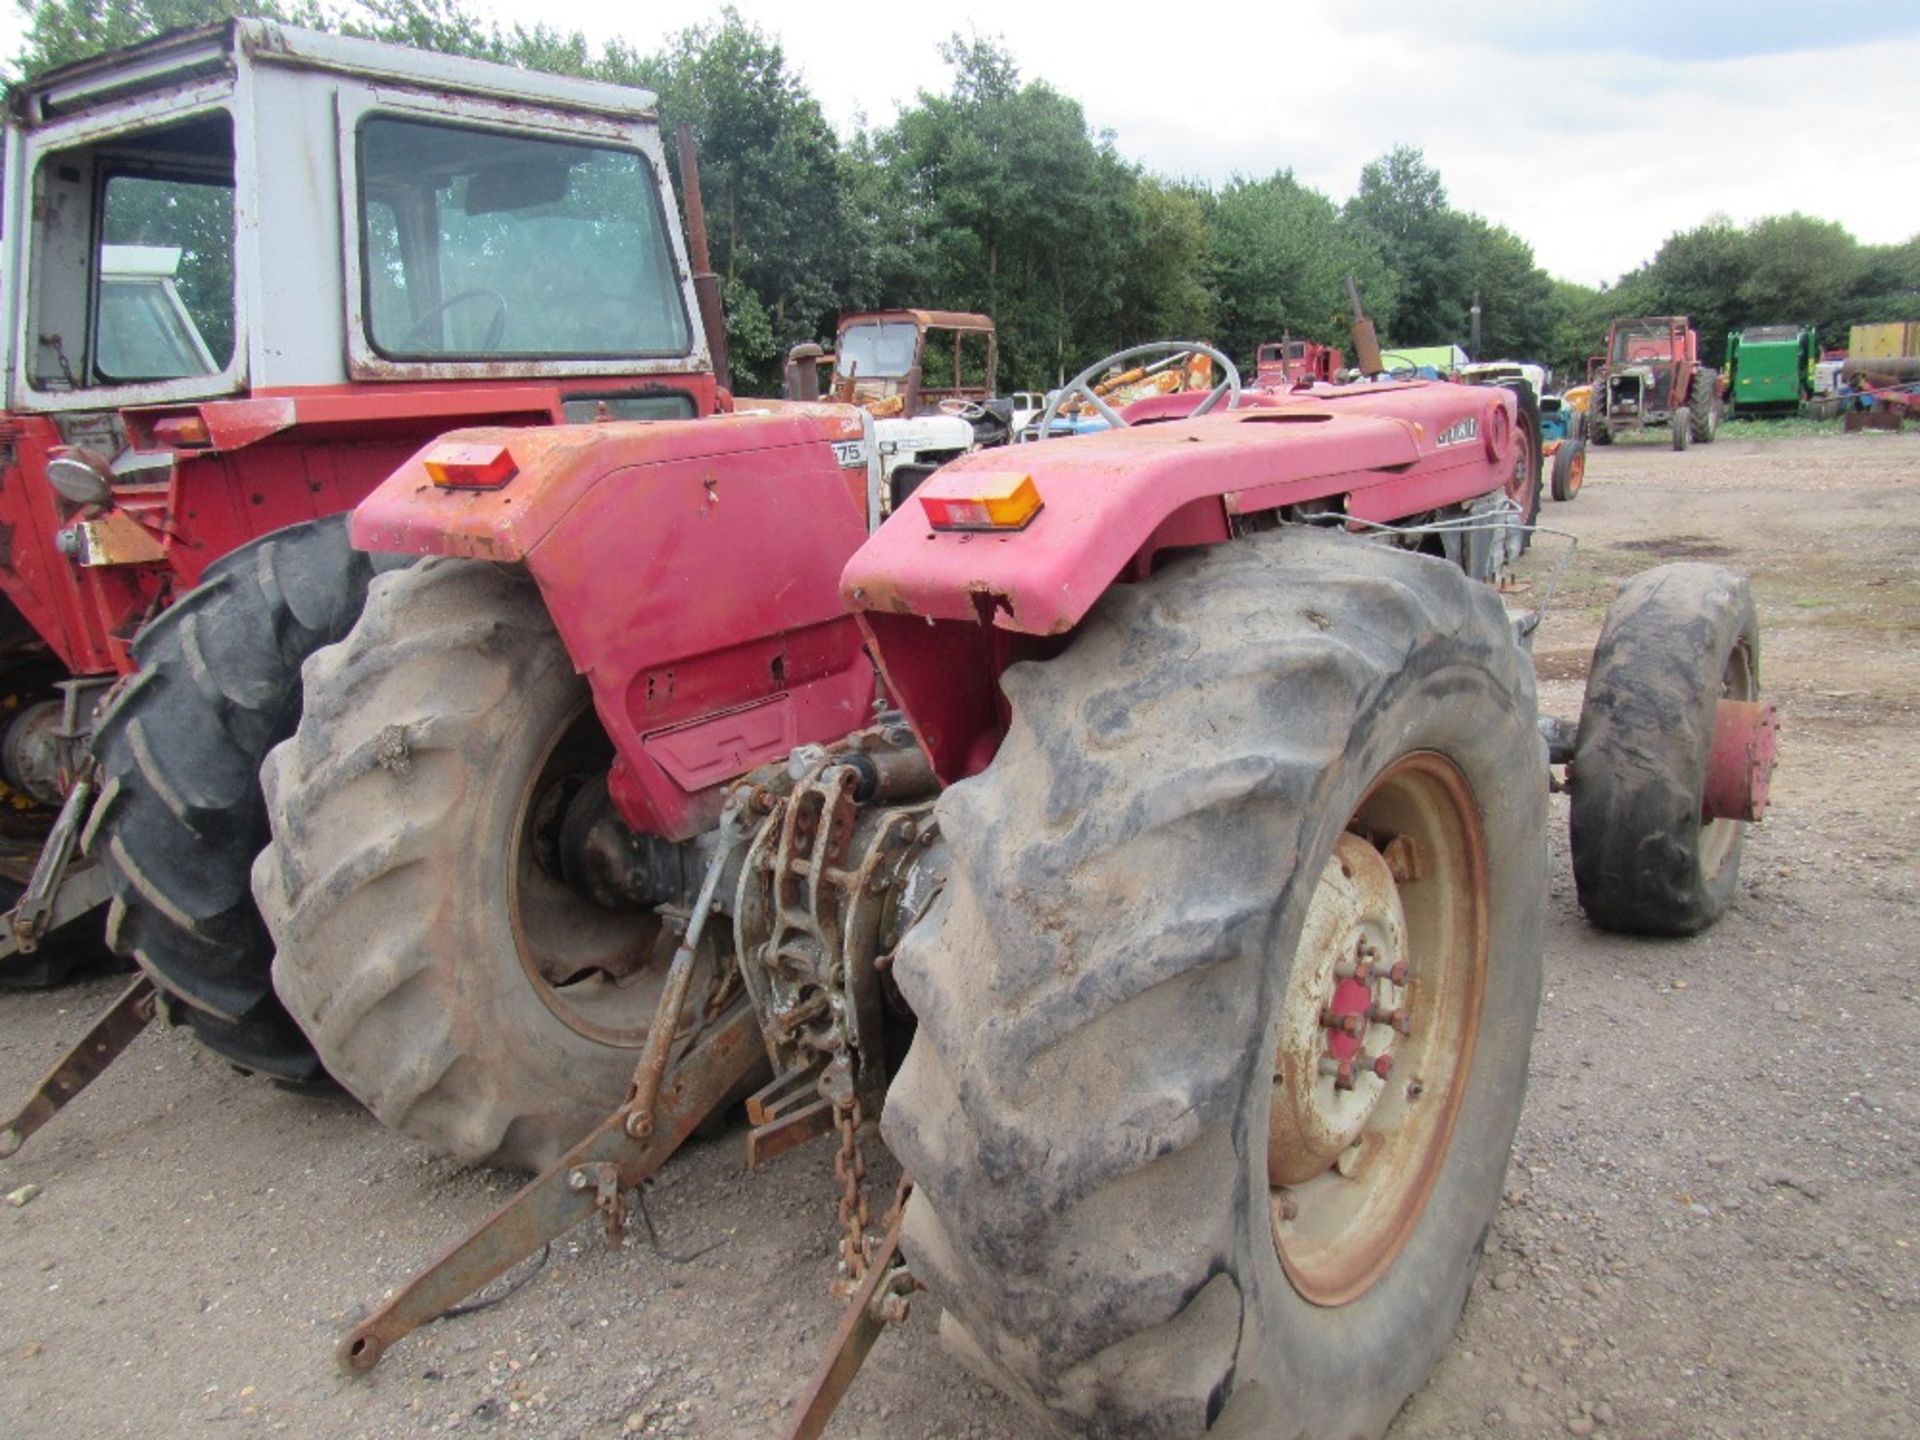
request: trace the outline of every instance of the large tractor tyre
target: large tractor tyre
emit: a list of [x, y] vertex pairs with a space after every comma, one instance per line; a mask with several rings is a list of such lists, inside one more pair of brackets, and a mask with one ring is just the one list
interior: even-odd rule
[[1551, 475], [1551, 492], [1555, 501], [1564, 502], [1573, 500], [1583, 484], [1586, 465], [1585, 443], [1584, 439], [1570, 438], [1563, 441], [1555, 453]]
[[1711, 443], [1716, 436], [1721, 417], [1721, 400], [1717, 393], [1718, 373], [1708, 367], [1694, 370], [1689, 395], [1689, 409], [1691, 413], [1691, 440], [1701, 444]]
[[1724, 913], [1735, 890], [1746, 825], [1734, 820], [1703, 821], [1702, 798], [1720, 699], [1757, 700], [1760, 656], [1757, 621], [1748, 581], [1728, 570], [1700, 563], [1671, 563], [1630, 579], [1609, 608], [1593, 655], [1571, 768], [1571, 849], [1579, 901], [1591, 922], [1606, 931], [1682, 937], [1704, 931]]
[[605, 774], [613, 752], [536, 588], [523, 574], [483, 562], [440, 558], [376, 580], [361, 620], [344, 641], [317, 654], [305, 667], [306, 705], [294, 738], [274, 750], [262, 771], [272, 833], [254, 868], [254, 890], [277, 947], [272, 976], [280, 996], [335, 1078], [386, 1124], [462, 1161], [541, 1170], [621, 1102], [659, 992], [661, 926], [645, 914], [602, 909], [560, 881], [552, 846], [567, 799], [583, 784]]
[[1354, 538], [1288, 529], [1177, 561], [1151, 581], [1109, 592], [1067, 652], [1005, 673], [1012, 728], [988, 770], [945, 791], [937, 810], [952, 858], [945, 891], [900, 947], [894, 971], [919, 1029], [887, 1099], [882, 1133], [916, 1183], [903, 1239], [913, 1269], [945, 1308], [954, 1345], [1007, 1389], [1081, 1434], [1377, 1437], [1432, 1367], [1458, 1315], [1497, 1209], [1521, 1105], [1541, 982], [1546, 798], [1532, 674], [1495, 595], [1443, 562]]
[[114, 950], [133, 957], [172, 998], [170, 1011], [216, 1053], [244, 1068], [300, 1084], [322, 1078], [313, 1052], [274, 996], [269, 975], [272, 947], [249, 890], [249, 870], [268, 832], [258, 770], [271, 747], [291, 734], [301, 706], [301, 664], [312, 652], [344, 636], [358, 614], [377, 562], [350, 546], [344, 515], [284, 528], [239, 548], [208, 568], [201, 581], [141, 630], [131, 649], [139, 670], [104, 706], [94, 734], [103, 787], [84, 834], [85, 849], [108, 870], [112, 893], [105, 933]]
[[1688, 449], [1691, 437], [1693, 423], [1691, 409], [1685, 405], [1675, 409], [1670, 415], [1671, 447], [1675, 452], [1682, 452]]

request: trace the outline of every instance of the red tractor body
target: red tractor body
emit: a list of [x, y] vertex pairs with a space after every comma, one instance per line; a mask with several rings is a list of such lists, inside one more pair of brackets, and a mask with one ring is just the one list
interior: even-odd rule
[[[1165, 551], [1220, 542], [1293, 508], [1338, 499], [1356, 523], [1389, 525], [1500, 492], [1514, 464], [1515, 402], [1510, 392], [1411, 382], [1291, 395], [1247, 392], [1240, 409], [1183, 420], [1200, 396], [1158, 397], [1137, 408], [1165, 419], [1075, 441], [981, 452], [945, 466], [868, 539], [867, 470], [858, 412], [822, 405], [692, 423], [456, 432], [408, 461], [354, 513], [352, 538], [364, 550], [523, 562], [535, 578], [619, 754], [610, 787], [623, 818], [637, 829], [681, 839], [713, 823], [724, 784], [798, 745], [840, 738], [858, 724], [873, 696], [851, 607], [871, 638], [892, 697], [904, 707], [938, 774], [951, 781], [985, 768], [1001, 736], [995, 681], [1008, 663], [1059, 644], [1112, 584], [1147, 578]], [[965, 500], [1016, 473], [1038, 491], [1041, 509], [1017, 530], [946, 530], [931, 525], [926, 501]], [[426, 467], [443, 448], [471, 446], [509, 453], [515, 474], [496, 490], [434, 485]]]
[[[354, 514], [353, 538], [361, 548], [392, 553], [455, 555], [526, 566], [538, 583], [577, 669], [590, 680], [598, 713], [619, 754], [608, 784], [624, 820], [642, 832], [682, 840], [713, 826], [724, 783], [801, 745], [839, 739], [870, 714], [875, 682], [857, 625], [835, 588], [841, 568], [867, 538], [865, 458], [842, 464], [863, 446], [861, 413], [847, 406], [797, 405], [773, 411], [698, 422], [459, 432], [410, 460]], [[510, 453], [516, 474], [497, 490], [469, 490], [433, 485], [425, 467], [438, 454], [465, 447]]]

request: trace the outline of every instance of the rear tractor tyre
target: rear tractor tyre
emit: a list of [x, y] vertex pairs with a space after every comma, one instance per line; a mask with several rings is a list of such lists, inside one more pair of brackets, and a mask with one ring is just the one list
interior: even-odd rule
[[1695, 443], [1710, 444], [1716, 436], [1721, 417], [1721, 401], [1717, 391], [1718, 374], [1713, 369], [1701, 368], [1694, 372], [1689, 401], [1691, 416], [1691, 438]]
[[1570, 438], [1562, 442], [1555, 454], [1551, 479], [1551, 492], [1555, 501], [1566, 502], [1574, 499], [1582, 486], [1586, 465], [1585, 440]]
[[1692, 423], [1692, 414], [1689, 407], [1681, 406], [1674, 410], [1670, 415], [1671, 446], [1674, 451], [1681, 452], [1687, 450], [1691, 439]]
[[884, 1136], [916, 1183], [902, 1239], [913, 1269], [945, 1308], [956, 1345], [1014, 1395], [1084, 1435], [1377, 1437], [1433, 1365], [1459, 1313], [1497, 1208], [1521, 1104], [1541, 980], [1546, 794], [1532, 677], [1495, 594], [1443, 562], [1356, 539], [1287, 529], [1178, 560], [1150, 582], [1109, 591], [1063, 655], [1006, 671], [1012, 728], [988, 770], [945, 791], [937, 812], [952, 855], [945, 892], [900, 947], [894, 972], [919, 1025], [882, 1117]]
[[1609, 608], [1592, 659], [1571, 768], [1571, 849], [1579, 901], [1591, 922], [1605, 931], [1681, 937], [1705, 930], [1723, 914], [1734, 894], [1746, 825], [1734, 820], [1703, 821], [1702, 804], [1719, 700], [1758, 700], [1760, 655], [1757, 621], [1748, 582], [1731, 571], [1699, 563], [1674, 563], [1631, 578]]
[[107, 868], [113, 891], [105, 931], [114, 950], [133, 957], [171, 997], [170, 1014], [217, 1054], [243, 1068], [301, 1084], [322, 1078], [317, 1058], [274, 996], [268, 973], [273, 949], [248, 887], [249, 869], [268, 832], [258, 770], [269, 749], [292, 733], [301, 705], [301, 664], [312, 652], [344, 636], [359, 612], [377, 560], [350, 547], [344, 515], [274, 531], [224, 557], [137, 635], [131, 650], [139, 670], [114, 695], [99, 716], [93, 741], [103, 785], [82, 840], [89, 854]]
[[320, 652], [306, 666], [307, 701], [297, 731], [262, 768], [272, 835], [254, 867], [254, 890], [277, 947], [272, 976], [280, 996], [335, 1078], [386, 1124], [462, 1161], [539, 1171], [603, 1119], [622, 1099], [659, 992], [661, 925], [646, 914], [600, 908], [559, 880], [550, 842], [568, 795], [606, 770], [613, 751], [536, 588], [525, 575], [480, 561], [436, 558], [375, 581], [361, 620], [343, 642]]

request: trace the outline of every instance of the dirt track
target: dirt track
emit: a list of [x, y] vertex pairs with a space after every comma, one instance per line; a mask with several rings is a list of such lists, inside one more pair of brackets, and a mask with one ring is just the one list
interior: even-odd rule
[[[1583, 541], [1537, 644], [1544, 707], [1571, 716], [1604, 604], [1621, 577], [1666, 558], [1718, 558], [1753, 575], [1763, 624], [1763, 677], [1785, 725], [1773, 815], [1750, 839], [1737, 910], [1708, 937], [1685, 943], [1626, 941], [1591, 931], [1577, 913], [1558, 798], [1546, 996], [1507, 1204], [1453, 1347], [1395, 1427], [1394, 1436], [1890, 1437], [1920, 1430], [1920, 1104], [1920, 961], [1920, 435], [1724, 442], [1677, 455], [1649, 443], [1595, 452], [1582, 496], [1543, 515]], [[0, 1173], [0, 1191], [41, 1185], [31, 1204], [0, 1210], [0, 1432], [23, 1435], [407, 1435], [440, 1428], [465, 1434], [770, 1436], [831, 1330], [831, 1156], [819, 1145], [747, 1177], [738, 1132], [683, 1153], [647, 1192], [659, 1246], [641, 1234], [617, 1255], [586, 1233], [558, 1243], [545, 1270], [500, 1306], [403, 1341], [370, 1383], [338, 1379], [329, 1352], [347, 1320], [511, 1191], [507, 1178], [454, 1170], [379, 1129], [344, 1099], [297, 1095], [235, 1076], [180, 1034], [152, 1034]], [[944, 1356], [925, 1305], [904, 1333], [883, 1339], [833, 1433], [849, 1437], [1024, 1437], [1033, 1427]], [[21, 1093], [113, 994], [111, 981], [0, 999], [0, 1096]], [[1543, 540], [1529, 569], [1537, 586], [1552, 555]]]

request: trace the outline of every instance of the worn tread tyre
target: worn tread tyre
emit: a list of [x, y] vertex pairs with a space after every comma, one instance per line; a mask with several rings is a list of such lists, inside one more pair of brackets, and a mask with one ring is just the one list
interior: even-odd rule
[[1574, 499], [1583, 484], [1586, 464], [1585, 443], [1583, 439], [1571, 438], [1562, 442], [1555, 454], [1551, 477], [1551, 493], [1555, 501], [1568, 502]]
[[[1011, 730], [988, 770], [945, 791], [937, 810], [952, 856], [943, 896], [901, 945], [893, 972], [919, 1023], [887, 1101], [882, 1132], [917, 1185], [905, 1224], [905, 1253], [944, 1308], [958, 1347], [1014, 1395], [1073, 1431], [1102, 1436], [1377, 1436], [1430, 1369], [1455, 1322], [1500, 1199], [1538, 1001], [1545, 883], [1545, 789], [1532, 676], [1495, 594], [1441, 561], [1346, 537], [1287, 529], [1176, 561], [1150, 582], [1110, 590], [1060, 657], [1007, 670]], [[1404, 1245], [1371, 1288], [1344, 1304], [1309, 1305], [1284, 1275], [1268, 1218], [1268, 1150], [1277, 998], [1289, 980], [1307, 901], [1371, 780], [1408, 753], [1442, 754], [1470, 783], [1486, 841], [1486, 978], [1472, 1057], [1435, 1182]]]
[[1694, 370], [1689, 395], [1689, 407], [1691, 415], [1691, 441], [1701, 444], [1711, 443], [1717, 434], [1720, 418], [1720, 401], [1716, 391], [1718, 376], [1714, 369], [1702, 367]]
[[374, 582], [361, 620], [343, 642], [318, 652], [305, 668], [306, 706], [295, 735], [272, 752], [262, 770], [272, 834], [254, 867], [254, 891], [277, 946], [272, 975], [280, 996], [336, 1079], [388, 1125], [462, 1161], [541, 1170], [621, 1101], [658, 991], [656, 971], [636, 964], [637, 985], [594, 993], [621, 1025], [616, 1041], [586, 1035], [562, 1018], [555, 996], [535, 983], [516, 935], [545, 962], [586, 973], [602, 954], [649, 957], [659, 926], [646, 915], [601, 909], [542, 872], [525, 871], [535, 784], [568, 737], [587, 733], [598, 748], [582, 771], [604, 774], [611, 751], [536, 587], [523, 573], [475, 560], [433, 559]]
[[1648, 570], [1628, 581], [1609, 608], [1592, 659], [1571, 768], [1571, 849], [1579, 901], [1591, 922], [1604, 930], [1679, 937], [1704, 931], [1724, 913], [1735, 889], [1745, 826], [1736, 821], [1701, 822], [1701, 805], [1718, 701], [1724, 696], [1754, 700], [1759, 694], [1760, 658], [1757, 620], [1748, 581], [1723, 567], [1682, 561]]
[[358, 613], [377, 561], [349, 544], [345, 515], [283, 528], [237, 549], [208, 568], [201, 581], [143, 628], [131, 647], [139, 669], [111, 698], [98, 719], [93, 742], [103, 783], [82, 842], [107, 869], [113, 889], [105, 933], [114, 950], [134, 958], [177, 1002], [170, 1011], [216, 1053], [245, 1068], [301, 1084], [321, 1078], [317, 1059], [272, 992], [269, 975], [272, 947], [249, 890], [249, 869], [268, 832], [257, 772], [269, 749], [292, 732], [301, 704], [300, 665], [314, 650], [345, 635]]
[[1686, 451], [1690, 445], [1692, 429], [1692, 414], [1690, 408], [1684, 405], [1675, 409], [1671, 414], [1669, 420], [1671, 434], [1670, 438], [1671, 448], [1676, 452]]

